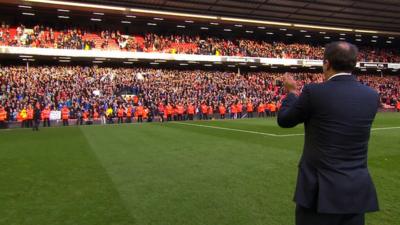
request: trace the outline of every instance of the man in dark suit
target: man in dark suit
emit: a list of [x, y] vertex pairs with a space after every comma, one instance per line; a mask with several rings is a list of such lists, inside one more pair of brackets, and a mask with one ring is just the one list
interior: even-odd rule
[[40, 104], [38, 103], [36, 103], [34, 111], [33, 119], [34, 123], [33, 126], [33, 131], [39, 131], [39, 126], [41, 118], [41, 113]]
[[295, 94], [296, 88], [296, 82], [290, 76], [285, 76], [284, 84], [288, 93], [282, 104], [281, 108], [278, 114], [278, 125], [287, 129], [304, 122], [305, 132], [305, 142], [302, 156], [299, 165], [298, 177], [294, 200], [296, 204], [296, 225], [364, 225], [364, 213], [379, 210], [376, 192], [367, 167], [367, 156], [371, 125], [377, 112], [379, 101], [378, 93], [374, 90], [359, 83], [351, 73], [356, 65], [358, 51], [356, 46], [346, 42], [332, 42], [325, 47], [323, 66], [325, 82], [318, 84], [311, 84], [304, 87], [299, 97]]

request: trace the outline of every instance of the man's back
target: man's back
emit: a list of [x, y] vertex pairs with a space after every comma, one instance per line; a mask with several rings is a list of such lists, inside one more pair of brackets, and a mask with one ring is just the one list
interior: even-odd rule
[[[319, 213], [361, 213], [371, 211], [376, 211], [378, 207], [375, 189], [367, 168], [367, 154], [370, 129], [378, 107], [379, 96], [376, 91], [358, 82], [353, 75], [338, 75], [321, 84], [312, 84], [304, 87], [302, 94], [297, 101], [295, 96], [288, 96], [283, 105], [278, 118], [279, 125], [283, 127], [291, 127], [303, 122], [305, 126], [305, 141], [303, 154], [301, 159], [295, 197], [295, 201], [300, 205], [309, 208], [316, 208]], [[291, 104], [297, 104], [293, 108]]]
[[370, 88], [359, 83], [354, 76], [342, 75], [333, 78], [326, 82], [308, 87], [309, 95], [309, 116], [305, 123], [306, 138], [305, 141], [305, 159], [316, 166], [320, 166], [332, 169], [344, 170], [348, 167], [352, 168], [357, 167], [366, 167], [367, 152], [370, 129], [374, 118], [378, 108], [379, 98], [377, 92]]

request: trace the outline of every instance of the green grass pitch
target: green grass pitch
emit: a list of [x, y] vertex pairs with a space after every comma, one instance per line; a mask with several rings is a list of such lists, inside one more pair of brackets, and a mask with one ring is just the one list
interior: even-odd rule
[[[280, 136], [286, 134], [298, 134], [303, 132], [302, 125], [290, 130], [278, 128], [275, 119], [246, 119], [238, 120], [191, 122], [199, 126], [176, 123], [151, 123], [114, 126], [92, 126], [44, 129], [37, 133], [22, 129], [0, 131], [0, 225], [170, 225], [294, 225], [294, 204], [292, 200], [297, 172], [297, 164], [302, 150], [303, 136]], [[400, 129], [372, 130], [369, 152], [369, 165], [379, 196], [381, 211], [367, 216], [367, 225], [394, 225], [400, 222]], [[400, 127], [400, 113], [381, 113], [377, 117], [373, 127]]]

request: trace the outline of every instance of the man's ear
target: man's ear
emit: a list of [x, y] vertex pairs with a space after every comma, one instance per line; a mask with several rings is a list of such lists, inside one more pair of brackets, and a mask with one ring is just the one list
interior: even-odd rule
[[330, 62], [326, 59], [325, 58], [323, 64], [324, 64], [327, 71], [331, 69], [331, 67]]

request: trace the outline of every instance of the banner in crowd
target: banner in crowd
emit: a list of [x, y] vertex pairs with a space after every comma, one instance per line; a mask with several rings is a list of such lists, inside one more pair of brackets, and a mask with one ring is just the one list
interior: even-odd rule
[[390, 63], [388, 65], [389, 70], [390, 69], [396, 69], [394, 70], [400, 69], [400, 64]]
[[308, 60], [300, 60], [302, 61], [298, 63], [301, 64], [305, 67], [318, 66], [320, 66], [320, 68], [323, 64], [322, 60], [312, 60], [306, 59]]
[[61, 118], [61, 111], [51, 111], [50, 114], [50, 120], [60, 120]]
[[365, 68], [371, 68], [384, 69], [388, 68], [388, 64], [386, 63], [377, 63], [361, 62], [359, 66]]

